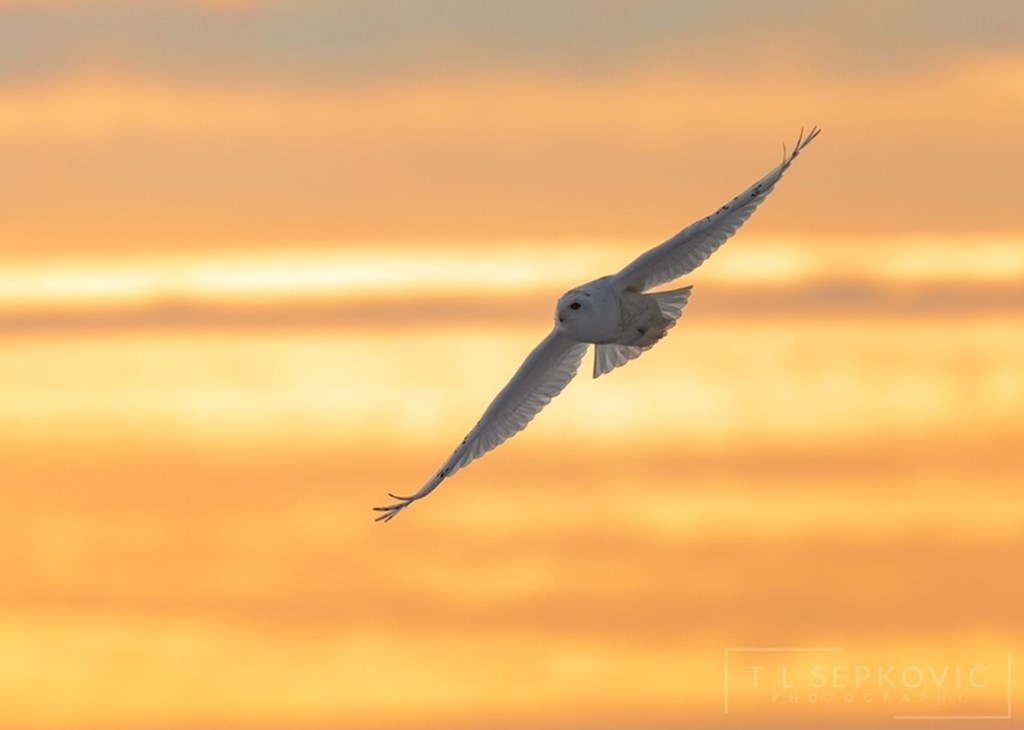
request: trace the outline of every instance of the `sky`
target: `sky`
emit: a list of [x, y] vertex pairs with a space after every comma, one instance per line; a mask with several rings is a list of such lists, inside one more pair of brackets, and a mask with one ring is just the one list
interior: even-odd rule
[[1023, 220], [1014, 196], [1022, 159], [1015, 139], [1024, 108], [1020, 87], [1020, 9], [1013, 3], [742, 3], [335, 3], [69, 2], [3, 3], [0, 132], [8, 206], [9, 256], [32, 256], [47, 252], [270, 246], [356, 239], [472, 239], [545, 235], [656, 238], [748, 179], [744, 164], [766, 169], [803, 126], [821, 125], [835, 141], [817, 152], [816, 178], [791, 180], [793, 203], [771, 213], [785, 229], [815, 235], [971, 232], [979, 236], [1019, 230]]
[[[6, 728], [410, 728], [917, 727], [938, 715], [963, 728], [1017, 723], [1024, 636], [1022, 456], [1024, 280], [1024, 6], [1012, 0], [963, 2], [373, 2], [0, 0], [0, 573], [0, 726]], [[373, 524], [371, 507], [418, 488], [445, 459], [550, 325], [553, 302], [568, 288], [615, 270], [760, 179], [810, 126], [824, 129], [737, 236], [681, 283], [695, 286], [678, 328], [640, 359], [594, 382], [587, 357], [577, 378], [528, 428], [387, 525]]]

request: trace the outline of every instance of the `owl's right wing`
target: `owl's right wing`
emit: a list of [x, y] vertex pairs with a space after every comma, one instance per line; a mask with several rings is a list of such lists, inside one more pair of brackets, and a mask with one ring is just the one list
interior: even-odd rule
[[426, 496], [444, 480], [466, 465], [490, 451], [523, 429], [574, 377], [589, 345], [575, 341], [559, 333], [556, 329], [551, 332], [527, 357], [513, 377], [492, 402], [476, 425], [432, 478], [417, 492], [408, 496], [389, 495], [397, 502], [373, 509], [382, 513], [375, 521], [388, 521], [413, 502]]
[[802, 131], [794, 148], [778, 166], [745, 191], [711, 215], [697, 221], [663, 243], [647, 251], [615, 275], [614, 280], [620, 291], [629, 290], [642, 292], [677, 278], [695, 269], [741, 227], [768, 195], [797, 156], [821, 131], [813, 127], [805, 137]]

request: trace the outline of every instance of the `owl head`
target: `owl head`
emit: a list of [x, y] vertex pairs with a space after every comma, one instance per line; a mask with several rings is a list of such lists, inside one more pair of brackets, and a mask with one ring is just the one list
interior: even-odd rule
[[579, 342], [603, 342], [614, 336], [619, 317], [618, 297], [608, 285], [604, 278], [573, 289], [562, 295], [558, 301], [555, 314], [555, 324], [560, 331]]
[[582, 321], [593, 315], [590, 301], [592, 298], [591, 294], [582, 289], [574, 289], [567, 292], [560, 297], [556, 306], [556, 323], [567, 328], [571, 328], [573, 324]]

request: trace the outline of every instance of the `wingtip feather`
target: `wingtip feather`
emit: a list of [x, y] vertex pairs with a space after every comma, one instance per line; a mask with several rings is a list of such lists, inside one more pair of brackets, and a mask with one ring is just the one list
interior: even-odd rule
[[390, 505], [373, 507], [372, 510], [384, 513], [374, 519], [375, 522], [388, 522], [418, 498], [416, 497], [401, 497], [388, 492], [388, 496], [396, 500], [396, 503]]

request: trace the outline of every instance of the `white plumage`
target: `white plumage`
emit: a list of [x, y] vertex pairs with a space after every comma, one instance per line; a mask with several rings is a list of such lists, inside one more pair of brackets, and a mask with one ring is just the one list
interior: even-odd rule
[[387, 522], [410, 504], [426, 496], [446, 478], [525, 428], [537, 413], [573, 379], [590, 344], [595, 344], [594, 378], [608, 372], [639, 356], [662, 338], [679, 317], [692, 291], [690, 286], [674, 290], [644, 293], [694, 270], [742, 226], [772, 190], [797, 155], [820, 133], [815, 127], [805, 137], [802, 131], [792, 152], [784, 155], [782, 162], [760, 180], [712, 214], [688, 226], [670, 239], [646, 252], [616, 274], [600, 278], [566, 292], [557, 303], [554, 328], [530, 354], [447, 461], [421, 489], [410, 496], [389, 495], [397, 502], [374, 509], [383, 513], [376, 520]]

